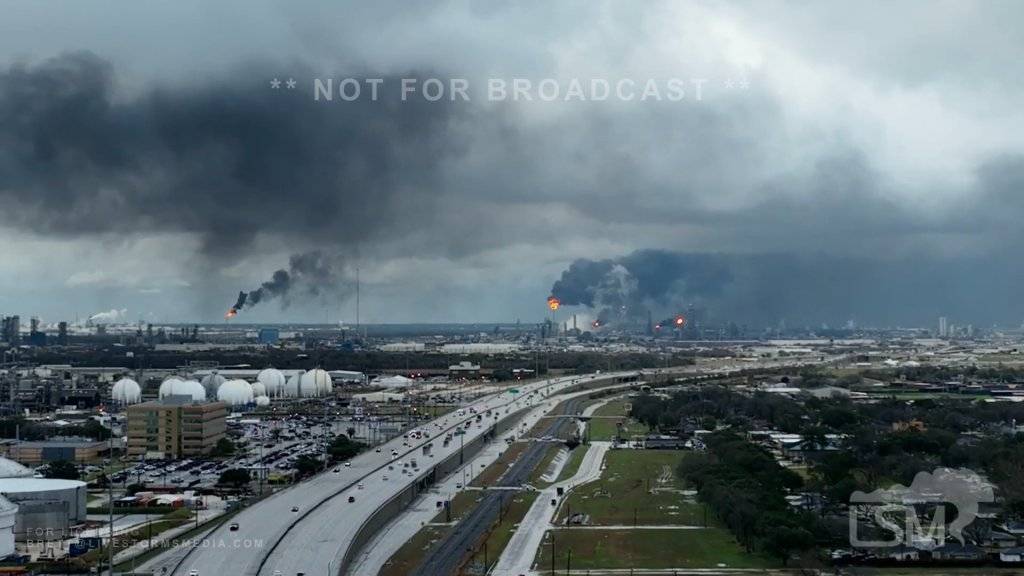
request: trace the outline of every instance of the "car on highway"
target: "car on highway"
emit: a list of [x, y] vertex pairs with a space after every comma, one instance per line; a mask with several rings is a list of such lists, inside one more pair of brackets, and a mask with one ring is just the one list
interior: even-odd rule
[[348, 498], [348, 502], [351, 503], [352, 503], [355, 501], [355, 497], [350, 495]]
[[297, 513], [299, 510], [300, 509], [296, 506], [293, 506], [291, 509], [291, 510], [293, 513]]
[[237, 523], [231, 523], [229, 526], [229, 530], [232, 531], [238, 531], [239, 529], [239, 524]]

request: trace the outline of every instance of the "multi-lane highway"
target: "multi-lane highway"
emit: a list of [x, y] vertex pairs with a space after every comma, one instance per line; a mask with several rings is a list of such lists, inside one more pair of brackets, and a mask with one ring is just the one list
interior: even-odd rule
[[[417, 576], [431, 576], [455, 573], [466, 557], [467, 552], [483, 537], [487, 530], [499, 517], [500, 511], [506, 499], [514, 497], [514, 493], [500, 490], [486, 492], [476, 507], [472, 509], [440, 543], [432, 548], [424, 561], [413, 574]], [[498, 487], [518, 487], [527, 481], [531, 474], [543, 459], [552, 442], [546, 441], [538, 441], [530, 443], [508, 471], [497, 482]], [[563, 427], [576, 425], [571, 418], [554, 418], [539, 435], [543, 438], [556, 438]], [[565, 416], [578, 414], [583, 398], [574, 398], [563, 403], [560, 413]]]
[[[240, 512], [231, 523], [217, 528], [196, 545], [174, 567], [174, 575], [253, 576], [335, 574], [363, 522], [380, 507], [426, 474], [433, 462], [439, 462], [459, 451], [462, 443], [470, 443], [486, 433], [495, 421], [510, 417], [517, 411], [544, 401], [543, 395], [532, 392], [552, 393], [573, 386], [575, 382], [596, 378], [609, 379], [624, 374], [609, 374], [600, 376], [559, 378], [521, 386], [518, 394], [503, 392], [483, 398], [466, 407], [463, 417], [454, 413], [419, 426], [430, 437], [418, 440], [398, 438], [353, 459], [348, 466], [340, 466], [272, 496]], [[443, 447], [443, 437], [460, 425], [467, 431]], [[414, 457], [418, 462], [420, 472], [404, 473]], [[431, 442], [433, 458], [422, 456], [422, 446]], [[478, 420], [469, 408], [481, 415], [492, 410], [492, 416]], [[392, 457], [392, 450], [399, 452], [397, 458]]]
[[[612, 381], [621, 376], [635, 376], [636, 371], [551, 379], [521, 386], [515, 395], [507, 391], [484, 397], [467, 406], [463, 415], [450, 414], [420, 426], [428, 437], [421, 439], [398, 438], [356, 457], [346, 466], [340, 466], [280, 492], [240, 512], [231, 523], [216, 528], [185, 553], [175, 551], [149, 565], [169, 569], [175, 576], [287, 576], [337, 575], [365, 521], [386, 504], [428, 475], [433, 465], [459, 453], [461, 443], [470, 444], [488, 432], [493, 424], [515, 416], [519, 410], [540, 405], [546, 395], [595, 379]], [[695, 366], [646, 372], [650, 374], [672, 374], [677, 376], [703, 371]], [[710, 377], [752, 366], [723, 366], [705, 372]], [[458, 427], [464, 427], [465, 433], [444, 447], [442, 439]], [[758, 368], [785, 364], [791, 361], [758, 362]], [[413, 457], [419, 462], [418, 471], [405, 472]], [[422, 446], [432, 443], [432, 457], [422, 455]], [[478, 422], [475, 415], [493, 412]]]

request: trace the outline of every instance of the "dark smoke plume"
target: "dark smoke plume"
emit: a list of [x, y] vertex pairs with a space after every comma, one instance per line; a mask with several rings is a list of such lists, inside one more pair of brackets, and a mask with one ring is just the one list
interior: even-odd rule
[[228, 314], [236, 313], [243, 308], [250, 308], [266, 300], [278, 299], [285, 308], [295, 299], [312, 299], [328, 293], [337, 294], [346, 290], [348, 283], [341, 277], [342, 271], [337, 258], [329, 257], [319, 250], [295, 255], [290, 258], [288, 269], [279, 269], [272, 274], [271, 279], [262, 283], [260, 287], [247, 293], [240, 292], [236, 303]]
[[617, 259], [596, 260], [582, 259], [575, 260], [553, 285], [552, 292], [564, 305], [580, 305], [600, 309], [599, 322], [605, 324], [615, 319], [645, 319], [648, 308], [667, 308], [687, 302], [701, 301], [719, 295], [732, 279], [732, 272], [722, 257], [716, 255], [675, 253], [661, 250], [642, 250]]
[[[1001, 257], [976, 257], [939, 260], [923, 258], [882, 260], [814, 254], [753, 254], [749, 255], [687, 254], [658, 250], [642, 250], [614, 260], [576, 260], [553, 285], [552, 292], [565, 306], [580, 305], [597, 310], [601, 323], [630, 320], [635, 324], [644, 321], [647, 308], [655, 314], [687, 314], [693, 309], [716, 323], [732, 321], [753, 326], [773, 326], [784, 320], [789, 326], [839, 325], [853, 318], [862, 326], [932, 325], [941, 314], [968, 324], [978, 318], [999, 319], [991, 315], [993, 308], [1024, 316], [1016, 286], [1024, 281], [1024, 269]], [[1001, 270], [997, 282], [990, 270]], [[669, 315], [660, 324], [668, 324], [673, 317]], [[617, 290], [623, 284], [632, 288], [625, 291]]]

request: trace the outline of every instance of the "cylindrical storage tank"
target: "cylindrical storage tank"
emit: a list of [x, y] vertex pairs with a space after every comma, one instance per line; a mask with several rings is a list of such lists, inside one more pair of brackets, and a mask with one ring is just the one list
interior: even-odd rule
[[0, 497], [0, 557], [5, 557], [15, 553], [15, 531], [18, 508], [19, 507], [5, 498]]
[[25, 478], [0, 479], [0, 495], [18, 506], [15, 525], [15, 539], [20, 540], [38, 540], [57, 537], [65, 537], [70, 535], [69, 528], [86, 521], [87, 486], [85, 482], [74, 480]]
[[141, 389], [137, 382], [129, 378], [122, 378], [115, 383], [111, 389], [111, 398], [113, 402], [123, 405], [134, 404], [141, 401]]
[[268, 368], [261, 371], [257, 376], [257, 381], [263, 385], [268, 396], [280, 396], [283, 392], [284, 387], [286, 383], [286, 379], [284, 375], [281, 371], [274, 368]]
[[239, 379], [229, 380], [220, 386], [217, 395], [218, 400], [232, 406], [241, 406], [252, 403], [254, 398], [252, 387], [247, 381]]

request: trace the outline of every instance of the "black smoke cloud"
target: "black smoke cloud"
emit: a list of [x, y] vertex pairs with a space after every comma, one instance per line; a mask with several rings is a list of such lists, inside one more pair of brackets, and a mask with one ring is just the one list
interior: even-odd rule
[[280, 300], [283, 306], [288, 306], [294, 298], [310, 299], [329, 294], [339, 295], [347, 291], [350, 284], [341, 277], [343, 270], [336, 258], [331, 258], [320, 250], [294, 255], [290, 259], [288, 269], [280, 269], [274, 272], [269, 280], [262, 283], [260, 287], [247, 293], [243, 298], [241, 294], [235, 308], [251, 307], [265, 301], [275, 299]]
[[[939, 258], [924, 256], [888, 259], [822, 254], [734, 254], [682, 253], [660, 250], [641, 250], [619, 258], [600, 260], [579, 259], [570, 265], [551, 289], [564, 305], [579, 305], [597, 310], [603, 323], [622, 317], [620, 305], [626, 304], [629, 318], [637, 322], [650, 309], [656, 318], [685, 311], [691, 304], [706, 312], [707, 321], [723, 323], [732, 321], [753, 326], [774, 325], [783, 320], [790, 326], [839, 325], [851, 319], [864, 326], [932, 326], [939, 316], [948, 316], [953, 323], [982, 325], [993, 322], [1014, 324], [1024, 317], [1024, 309], [1016, 289], [1024, 279], [1024, 271], [1012, 256], [1002, 255]], [[623, 283], [618, 279], [624, 272], [632, 282]], [[632, 290], [616, 290], [621, 285], [631, 286]]]
[[[446, 102], [398, 101], [397, 90], [382, 91], [377, 102], [364, 98], [351, 102], [314, 102], [309, 87], [314, 74], [295, 65], [286, 69], [304, 82], [297, 90], [269, 89], [268, 80], [281, 73], [281, 66], [248, 65], [219, 78], [205, 78], [190, 85], [157, 86], [129, 96], [117, 93], [112, 65], [89, 52], [69, 53], [34, 65], [17, 64], [0, 73], [0, 197], [9, 223], [41, 233], [72, 237], [118, 233], [166, 231], [198, 235], [205, 257], [228, 260], [246, 252], [257, 234], [341, 248], [371, 236], [406, 213], [424, 210], [431, 202], [430, 190], [439, 164], [458, 150], [449, 130], [463, 109]], [[385, 76], [385, 84], [394, 87], [398, 80]]]
[[709, 254], [690, 254], [651, 249], [634, 252], [621, 258], [600, 260], [580, 259], [573, 262], [552, 287], [552, 293], [565, 305], [579, 305], [602, 309], [601, 322], [605, 322], [614, 316], [645, 317], [649, 307], [661, 309], [687, 302], [691, 303], [719, 295], [733, 278], [728, 263], [720, 256]]

